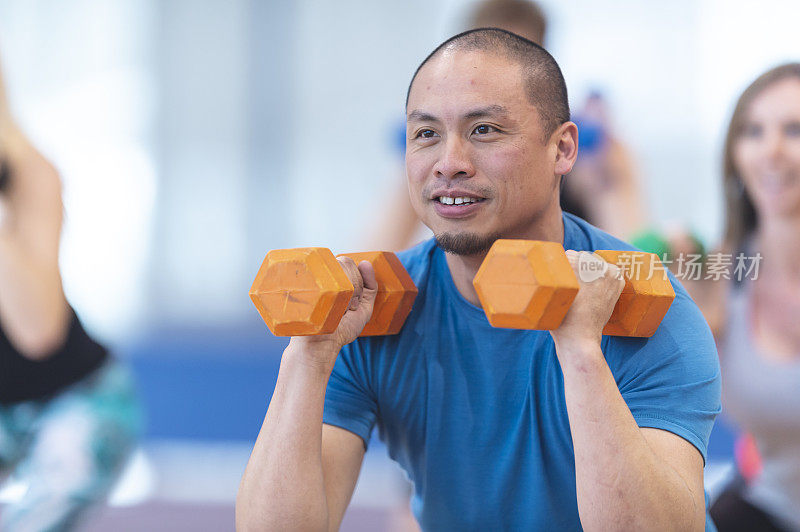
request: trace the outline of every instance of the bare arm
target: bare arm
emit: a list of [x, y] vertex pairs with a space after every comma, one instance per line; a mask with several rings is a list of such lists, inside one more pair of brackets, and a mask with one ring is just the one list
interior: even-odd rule
[[690, 443], [675, 435], [654, 429], [639, 429], [619, 390], [598, 346], [578, 346], [560, 345], [566, 400], [575, 454], [578, 505], [581, 522], [586, 530], [702, 530], [705, 522], [705, 511], [703, 487], [703, 462], [700, 454]]
[[[354, 300], [335, 333], [329, 336], [293, 338], [283, 354], [277, 384], [264, 421], [240, 485], [236, 505], [236, 524], [238, 530], [309, 530], [322, 531], [338, 529], [354, 489], [364, 454], [364, 447], [361, 438], [345, 430], [322, 424], [325, 391], [337, 355], [342, 346], [351, 341], [360, 333], [370, 316], [376, 292], [374, 273], [368, 262], [359, 264], [360, 274], [351, 259], [340, 259], [356, 289]], [[360, 281], [363, 273], [363, 291]]]
[[[552, 333], [564, 377], [565, 396], [575, 456], [577, 496], [579, 513], [583, 527], [588, 530], [702, 530], [705, 522], [702, 456], [692, 445], [678, 436], [660, 430], [639, 428], [621, 395], [600, 348], [601, 332], [625, 283], [616, 277], [617, 267], [611, 267], [606, 276], [589, 283], [580, 281], [581, 287], [577, 297], [560, 328]], [[577, 254], [568, 251], [571, 263], [576, 267]]]
[[284, 353], [277, 385], [266, 416], [241, 482], [236, 506], [237, 530], [337, 530], [353, 492], [364, 455], [364, 446], [360, 437], [342, 429], [322, 424], [323, 403], [329, 373], [310, 366], [303, 359], [304, 353], [293, 352], [291, 347]]
[[32, 359], [42, 359], [53, 353], [63, 342], [68, 328], [69, 311], [64, 295], [59, 271], [58, 258], [62, 218], [61, 183], [56, 170], [29, 144], [16, 127], [6, 121], [0, 128], [0, 156], [10, 169], [11, 175], [8, 190], [0, 194], [0, 207], [3, 211], [0, 223], [0, 321], [8, 338], [23, 355]]

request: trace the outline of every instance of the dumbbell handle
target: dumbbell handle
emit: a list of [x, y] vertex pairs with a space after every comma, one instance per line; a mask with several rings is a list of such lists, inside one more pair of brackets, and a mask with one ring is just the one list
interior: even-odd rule
[[[329, 334], [335, 331], [352, 298], [354, 288], [341, 266], [328, 248], [296, 248], [270, 251], [266, 256], [250, 290], [250, 297], [270, 330], [277, 336], [296, 336]], [[394, 254], [389, 252], [368, 252], [344, 255], [358, 262], [368, 260], [374, 267], [378, 284], [378, 291], [372, 316], [361, 335], [393, 334], [399, 331], [410, 309], [417, 292], [416, 288], [400, 262]]]

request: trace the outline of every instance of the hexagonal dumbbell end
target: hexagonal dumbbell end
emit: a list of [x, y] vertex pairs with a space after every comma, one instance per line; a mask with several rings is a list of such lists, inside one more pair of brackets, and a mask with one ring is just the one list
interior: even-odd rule
[[266, 256], [257, 274], [249, 293], [252, 300], [266, 324], [276, 336], [294, 336], [333, 333], [346, 310], [355, 289], [331, 251], [325, 248], [296, 248], [270, 251]]
[[357, 263], [365, 260], [371, 263], [375, 271], [378, 287], [378, 291], [371, 319], [366, 325], [360, 336], [387, 335], [399, 333], [412, 307], [418, 291], [411, 278], [396, 255], [391, 252], [372, 252], [350, 253], [342, 255], [349, 257]]
[[500, 239], [493, 244], [473, 281], [477, 293], [490, 324], [495, 327], [550, 330], [558, 328], [579, 290], [579, 284], [567, 259], [562, 245], [554, 242], [522, 240], [508, 240]]
[[667, 275], [666, 269], [655, 254], [642, 252], [611, 250], [597, 250], [596, 253], [608, 262], [616, 264], [622, 268], [625, 276], [625, 285], [611, 317], [603, 330], [603, 334], [636, 337], [649, 337], [653, 335], [663, 319], [675, 297], [675, 293]]

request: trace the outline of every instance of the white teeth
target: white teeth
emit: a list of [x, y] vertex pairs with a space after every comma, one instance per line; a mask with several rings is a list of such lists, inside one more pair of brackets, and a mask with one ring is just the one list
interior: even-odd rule
[[480, 201], [478, 198], [466, 197], [457, 197], [455, 198], [446, 196], [442, 196], [437, 199], [441, 204], [451, 205], [455, 204], [456, 205], [469, 204]]

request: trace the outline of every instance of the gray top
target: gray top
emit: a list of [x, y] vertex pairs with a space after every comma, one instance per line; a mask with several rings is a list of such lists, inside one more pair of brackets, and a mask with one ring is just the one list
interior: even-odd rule
[[744, 430], [753, 435], [763, 463], [763, 471], [747, 488], [745, 496], [750, 502], [772, 515], [786, 527], [792, 530], [800, 530], [800, 361], [786, 362], [767, 359], [753, 341], [751, 311], [752, 284], [746, 281], [731, 289], [725, 335], [720, 346], [722, 378], [723, 404], [729, 416]]

